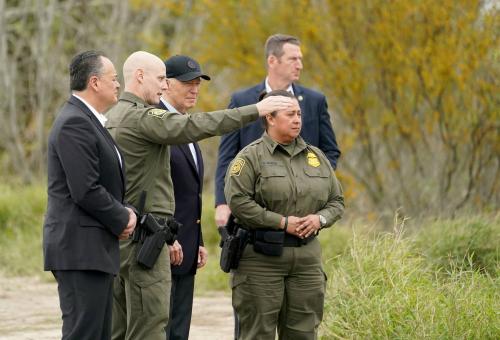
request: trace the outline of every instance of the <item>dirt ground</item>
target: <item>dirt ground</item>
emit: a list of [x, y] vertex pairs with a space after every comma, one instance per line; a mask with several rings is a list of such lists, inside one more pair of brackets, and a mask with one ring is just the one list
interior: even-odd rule
[[[60, 312], [56, 284], [43, 282], [35, 278], [8, 278], [0, 275], [0, 340], [44, 340], [61, 339], [61, 325]], [[230, 296], [215, 292], [201, 296], [195, 296], [190, 336], [190, 340], [214, 339], [221, 340], [231, 339], [233, 323]]]

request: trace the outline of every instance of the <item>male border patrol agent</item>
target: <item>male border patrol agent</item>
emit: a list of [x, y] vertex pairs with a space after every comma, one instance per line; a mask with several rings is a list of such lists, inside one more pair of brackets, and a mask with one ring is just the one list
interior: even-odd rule
[[[237, 129], [265, 114], [280, 109], [284, 109], [292, 105], [290, 98], [278, 97], [268, 101], [235, 109], [188, 115], [181, 115], [156, 108], [151, 105], [158, 105], [162, 93], [166, 88], [166, 72], [165, 65], [161, 59], [147, 52], [139, 51], [130, 55], [124, 63], [123, 70], [125, 89], [117, 104], [107, 114], [108, 120], [106, 126], [124, 154], [127, 172], [127, 182], [126, 201], [138, 208], [142, 191], [148, 192], [144, 212], [150, 213], [159, 219], [172, 216], [174, 212], [174, 204], [173, 187], [170, 172], [170, 151], [169, 144], [181, 144], [197, 141], [211, 136], [218, 135]], [[153, 268], [145, 269], [138, 265], [136, 258], [141, 243], [127, 240], [120, 244], [121, 265], [119, 275], [115, 278], [113, 304], [113, 339], [145, 339], [150, 340], [165, 339], [165, 328], [168, 320], [169, 298], [171, 287], [170, 259], [168, 247], [164, 246]]]

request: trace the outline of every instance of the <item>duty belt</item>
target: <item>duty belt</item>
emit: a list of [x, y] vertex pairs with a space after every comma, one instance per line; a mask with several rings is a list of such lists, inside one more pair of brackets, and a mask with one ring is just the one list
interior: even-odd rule
[[[283, 247], [300, 247], [307, 244], [313, 240], [316, 236], [316, 234], [313, 234], [306, 238], [302, 239], [293, 235], [287, 233], [286, 232], [284, 236]], [[255, 240], [255, 229], [244, 228], [249, 230], [249, 236], [248, 243], [253, 244]]]
[[316, 234], [313, 234], [306, 238], [302, 239], [293, 235], [289, 234], [285, 234], [284, 245], [284, 247], [300, 247], [307, 244], [311, 241], [316, 237]]

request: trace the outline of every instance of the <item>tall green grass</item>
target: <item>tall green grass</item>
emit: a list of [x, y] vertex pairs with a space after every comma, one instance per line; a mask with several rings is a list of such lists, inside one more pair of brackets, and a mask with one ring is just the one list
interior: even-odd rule
[[46, 195], [45, 186], [41, 184], [29, 186], [7, 185], [0, 185], [0, 270], [7, 275], [26, 275], [41, 274], [43, 269], [41, 240], [42, 236], [43, 215], [46, 208]]
[[[320, 332], [325, 339], [500, 339], [500, 259], [499, 255], [500, 233], [500, 215], [478, 215], [464, 218], [438, 220], [414, 221], [403, 230], [397, 222], [395, 231], [388, 233], [394, 227], [353, 221], [344, 221], [320, 234], [324, 264], [328, 277], [324, 319]], [[41, 239], [43, 219], [46, 203], [45, 186], [41, 184], [28, 187], [16, 187], [4, 184], [0, 186], [0, 271], [8, 275], [39, 275], [51, 278], [49, 274], [43, 274]], [[229, 276], [219, 269], [219, 236], [214, 224], [214, 211], [211, 195], [205, 195], [202, 225], [205, 244], [209, 252], [209, 261], [206, 267], [198, 271], [196, 282], [196, 295], [212, 290], [223, 290], [229, 292]]]
[[[324, 339], [500, 339], [500, 280], [495, 271], [484, 270], [498, 266], [498, 242], [493, 249], [488, 246], [500, 237], [499, 218], [486, 219], [482, 216], [454, 221], [440, 221], [412, 232], [410, 236], [404, 237], [401, 230], [370, 237], [357, 230], [353, 234], [344, 253], [326, 264], [329, 279], [328, 283], [325, 315], [321, 329]], [[473, 225], [483, 225], [473, 233], [485, 242], [484, 247], [461, 236], [470, 231], [464, 229]], [[471, 243], [482, 249], [486, 249], [482, 254], [485, 260], [478, 261]], [[438, 234], [441, 243], [435, 239]], [[455, 245], [450, 250], [450, 243]]]
[[411, 233], [415, 240], [415, 247], [434, 268], [448, 272], [462, 269], [467, 270], [474, 270], [500, 277], [500, 217], [473, 216], [464, 218], [459, 218], [452, 220], [436, 220], [422, 223], [420, 228], [412, 228]]

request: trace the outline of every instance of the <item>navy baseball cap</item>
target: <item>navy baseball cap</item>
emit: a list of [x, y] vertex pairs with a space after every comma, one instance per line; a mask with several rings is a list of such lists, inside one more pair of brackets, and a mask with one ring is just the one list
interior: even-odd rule
[[192, 58], [182, 55], [176, 55], [171, 57], [165, 61], [166, 71], [166, 78], [174, 78], [181, 81], [189, 81], [194, 79], [200, 77], [206, 80], [212, 79], [206, 74], [202, 73], [201, 68], [198, 62]]

